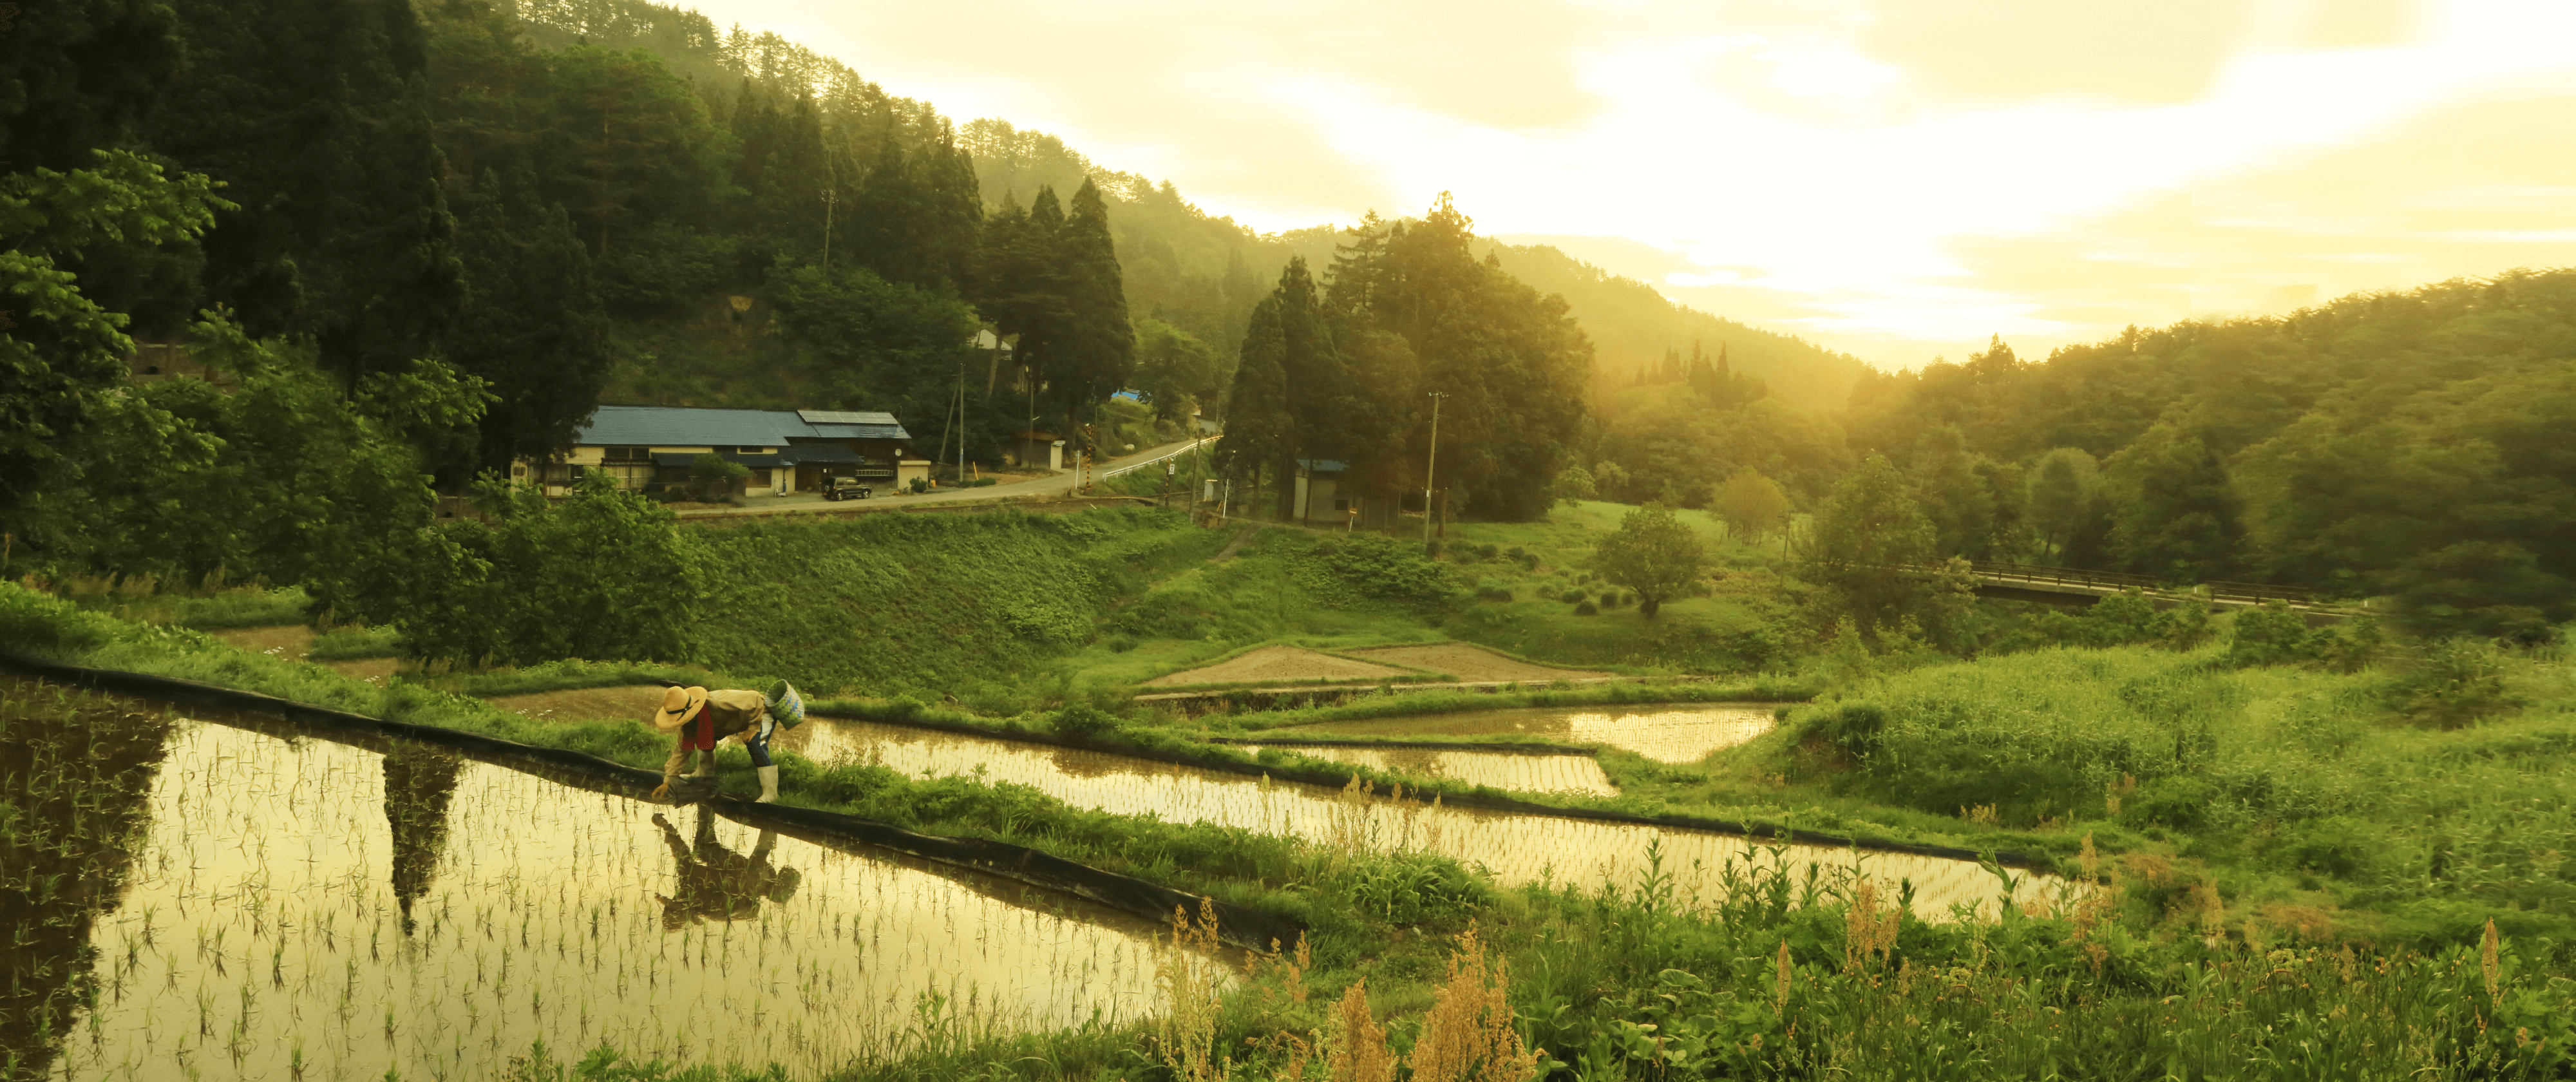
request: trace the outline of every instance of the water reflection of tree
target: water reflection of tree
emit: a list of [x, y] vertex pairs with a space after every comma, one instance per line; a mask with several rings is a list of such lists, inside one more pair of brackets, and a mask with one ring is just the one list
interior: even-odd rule
[[166, 756], [170, 723], [165, 715], [132, 711], [121, 701], [13, 680], [0, 682], [0, 821], [0, 930], [0, 1059], [0, 1078], [44, 1078], [82, 1004], [99, 995], [98, 959], [89, 937], [97, 916], [117, 906], [128, 881], [127, 870], [149, 824], [147, 800], [152, 780]]
[[677, 862], [677, 882], [672, 896], [654, 895], [664, 908], [663, 921], [666, 931], [711, 918], [728, 921], [757, 917], [762, 899], [784, 902], [793, 896], [802, 876], [795, 868], [773, 869], [769, 859], [777, 841], [774, 830], [761, 829], [750, 856], [738, 855], [715, 840], [712, 814], [700, 804], [693, 839], [684, 840], [665, 815], [656, 813], [651, 820], [661, 828]]
[[446, 840], [448, 825], [447, 813], [465, 764], [459, 755], [423, 745], [396, 742], [383, 758], [385, 781], [385, 808], [392, 834], [392, 884], [406, 936], [414, 931], [413, 903], [426, 893]]
[[1052, 750], [1051, 758], [1056, 768], [1065, 775], [1080, 778], [1095, 778], [1122, 772], [1143, 774], [1151, 771], [1138, 761], [1088, 750], [1058, 747]]

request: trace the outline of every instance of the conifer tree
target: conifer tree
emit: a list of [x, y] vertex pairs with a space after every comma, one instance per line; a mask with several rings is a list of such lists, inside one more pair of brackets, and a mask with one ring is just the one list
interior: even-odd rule
[[955, 144], [953, 132], [944, 126], [939, 139], [923, 146], [917, 153], [924, 203], [931, 240], [924, 257], [936, 281], [960, 295], [969, 289], [974, 275], [983, 216], [983, 203], [971, 156]]
[[857, 200], [849, 216], [850, 254], [855, 261], [890, 281], [922, 286], [924, 277], [938, 276], [927, 257], [928, 206], [910, 158], [890, 129], [879, 141], [877, 155], [860, 186]]
[[440, 159], [431, 138], [424, 29], [410, 3], [392, 0], [180, 0], [175, 4], [188, 42], [189, 64], [150, 127], [155, 149], [226, 184], [226, 196], [240, 208], [223, 214], [205, 242], [207, 299], [228, 304], [254, 334], [309, 333], [320, 343], [322, 364], [339, 374], [346, 394], [365, 373], [394, 370], [433, 350], [461, 298], [461, 272], [452, 247], [453, 224], [439, 187]]
[[0, 32], [0, 173], [43, 168], [63, 172], [95, 166], [92, 150], [118, 147], [177, 72], [182, 52], [178, 23], [168, 5], [137, 0], [60, 0], [11, 5], [10, 28]]
[[1264, 470], [1272, 471], [1275, 484], [1279, 464], [1293, 460], [1295, 452], [1294, 418], [1289, 407], [1284, 368], [1287, 340], [1281, 321], [1281, 298], [1276, 292], [1254, 305], [1229, 393], [1225, 439], [1216, 446], [1215, 459], [1219, 471], [1257, 483]]
[[1086, 418], [1099, 403], [1124, 387], [1134, 368], [1134, 334], [1104, 200], [1095, 184], [1087, 179], [1075, 194], [1054, 246], [1064, 273], [1064, 296], [1068, 318], [1048, 365], [1048, 377], [1059, 409], [1072, 419]]
[[612, 363], [605, 317], [587, 252], [562, 206], [539, 203], [531, 180], [488, 178], [459, 202], [459, 242], [468, 288], [463, 314], [447, 343], [448, 358], [461, 372], [481, 377], [499, 398], [483, 417], [475, 465], [505, 474], [513, 457], [543, 458], [567, 449], [580, 425], [593, 413]]
[[[1044, 381], [1044, 365], [1051, 355], [1067, 316], [1062, 287], [1062, 269], [1053, 257], [1054, 229], [1061, 224], [1060, 212], [1050, 215], [1055, 225], [1045, 224], [1006, 193], [1002, 205], [983, 225], [973, 295], [980, 311], [995, 324], [996, 334], [1015, 339], [1015, 356], [1031, 381]], [[1055, 212], [1051, 190], [1040, 189], [1039, 207]]]

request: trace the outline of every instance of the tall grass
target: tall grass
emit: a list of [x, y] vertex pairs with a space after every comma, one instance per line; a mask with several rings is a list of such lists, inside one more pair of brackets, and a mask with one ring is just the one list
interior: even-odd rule
[[[2309, 942], [2252, 943], [2160, 935], [2122, 915], [2117, 896], [2132, 885], [2112, 873], [2042, 910], [2008, 910], [1999, 922], [1933, 923], [1913, 912], [1904, 887], [1839, 876], [1775, 856], [1716, 869], [1649, 868], [1632, 883], [1533, 886], [1502, 895], [1472, 922], [1375, 946], [1368, 966], [1337, 966], [1288, 948], [1253, 957], [1230, 992], [1203, 971], [1166, 964], [1164, 1021], [1115, 1032], [1096, 1027], [927, 1050], [903, 1061], [856, 1065], [834, 1077], [1089, 1077], [1386, 1082], [1396, 1079], [1983, 1079], [2074, 1077], [2123, 1080], [2552, 1079], [2576, 1074], [2576, 988], [2510, 937], [2486, 928], [2474, 941], [2428, 952]], [[1689, 903], [1693, 881], [1725, 897], [1713, 910]], [[1182, 919], [1174, 942], [1206, 935], [1202, 921]]]
[[1773, 762], [1791, 782], [1933, 814], [1986, 814], [2006, 825], [2071, 830], [2097, 825], [2122, 845], [2166, 844], [2232, 872], [2232, 891], [2269, 904], [2316, 910], [2370, 910], [2380, 933], [2415, 942], [2465, 942], [2491, 912], [2510, 934], [2568, 939], [2576, 924], [2576, 792], [2576, 722], [2566, 667], [2537, 656], [2502, 660], [2496, 681], [2525, 707], [2455, 731], [2421, 724], [2406, 706], [2407, 674], [2374, 670], [2348, 675], [2288, 667], [2226, 668], [2214, 647], [2183, 655], [2147, 648], [2055, 649], [1914, 670], [1867, 683], [1795, 712], [1785, 730], [1738, 753], [1737, 761]]
[[1209, 716], [1205, 721], [1234, 730], [1276, 729], [1338, 721], [1507, 709], [1661, 704], [1802, 702], [1815, 696], [1813, 685], [1786, 678], [1765, 678], [1740, 681], [1625, 683], [1559, 687], [1534, 683], [1524, 690], [1487, 693], [1436, 690], [1404, 691], [1360, 696], [1347, 703], [1298, 709]]

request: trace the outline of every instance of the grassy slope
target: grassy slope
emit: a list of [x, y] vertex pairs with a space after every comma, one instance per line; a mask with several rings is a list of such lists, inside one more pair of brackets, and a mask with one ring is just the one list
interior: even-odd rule
[[[2187, 655], [2137, 648], [2050, 650], [1937, 666], [1860, 681], [1794, 713], [1782, 731], [1709, 760], [1704, 781], [1665, 788], [1712, 801], [1809, 805], [1825, 815], [1930, 823], [1990, 804], [2001, 822], [2061, 839], [2089, 832], [2107, 850], [2174, 855], [2208, 863], [2231, 909], [2281, 922], [2343, 924], [2349, 932], [2412, 941], [2462, 940], [2491, 915], [2506, 931], [2570, 940], [2576, 925], [2576, 741], [2576, 680], [2562, 651], [2527, 654], [2507, 661], [2507, 689], [2527, 705], [2515, 713], [2455, 732], [2419, 726], [2387, 705], [2400, 672], [2378, 668], [2350, 676], [2290, 667], [2223, 668], [2217, 647]], [[1877, 707], [1886, 724], [1864, 756], [1834, 734], [1847, 706]]]
[[[1360, 979], [1403, 1050], [1439, 985], [1452, 934], [1472, 915], [1513, 972], [1509, 995], [1531, 1038], [1563, 1061], [1631, 1075], [1698, 1066], [1731, 1076], [2040, 1077], [2088, 1063], [2108, 1076], [2242, 1078], [2353, 1076], [2335, 1066], [2350, 1049], [2376, 1047], [2410, 1078], [2564, 1076], [2573, 1010], [2547, 945], [2503, 942], [2490, 980], [2471, 945], [2429, 959], [2270, 949], [2293, 930], [2246, 922], [2242, 939], [2188, 935], [2192, 913], [2156, 918], [2174, 882], [2132, 874], [2122, 905], [1980, 926], [1882, 925], [1850, 910], [1862, 904], [1828, 878], [1819, 890], [1792, 869], [1742, 880], [1724, 912], [1698, 917], [1675, 911], [1670, 878], [1594, 890], [1472, 892], [1392, 922], [1353, 902], [1390, 889], [1417, 895], [1456, 867], [1443, 861], [1363, 863], [1334, 870], [1284, 844], [1231, 832], [1076, 812], [1024, 790], [958, 778], [919, 782], [863, 767], [823, 772], [793, 760], [784, 786], [793, 800], [941, 830], [994, 836], [1309, 918], [1319, 929], [1317, 966], [1301, 980], [1314, 994], [1288, 994], [1274, 970], [1225, 1002], [1211, 1038], [1268, 1074], [1281, 1068], [1279, 1047], [1245, 1040], [1321, 1028], [1337, 991]], [[350, 709], [581, 748], [639, 764], [659, 760], [662, 743], [635, 726], [545, 726], [410, 685], [378, 689], [313, 667], [230, 649], [198, 632], [118, 624], [0, 585], [0, 630], [12, 643], [100, 664], [187, 676]], [[917, 1049], [901, 1063], [853, 1066], [852, 1078], [1005, 1072], [1036, 1077], [1135, 1077], [1152, 1052], [1141, 1031], [1088, 1029]], [[1651, 1036], [1705, 1052], [1706, 1060], [1661, 1063]], [[2270, 951], [2259, 965], [2214, 966], [2250, 951]]]
[[[1597, 601], [1608, 585], [1587, 576], [1592, 544], [1615, 529], [1631, 506], [1587, 501], [1554, 509], [1546, 521], [1535, 523], [1464, 523], [1452, 525], [1447, 551], [1468, 586], [1510, 591], [1511, 601], [1477, 600], [1443, 623], [1455, 637], [1542, 661], [1644, 672], [1745, 672], [1774, 667], [1784, 661], [1775, 614], [1765, 612], [1753, 595], [1729, 591], [1668, 601], [1654, 618], [1642, 617], [1635, 606], [1605, 607], [1596, 615], [1577, 615], [1574, 604], [1561, 600], [1568, 590], [1581, 590]], [[1723, 525], [1703, 511], [1681, 510], [1676, 517], [1699, 532], [1717, 570], [1766, 570], [1778, 564], [1774, 551], [1729, 542]], [[1460, 551], [1471, 544], [1524, 549], [1538, 557], [1540, 566], [1529, 572], [1507, 559], [1479, 560]]]
[[[2481, 960], [2475, 947], [2455, 946], [2433, 957], [2339, 953], [2161, 935], [2097, 909], [2056, 916], [2013, 915], [1996, 925], [1934, 925], [1888, 913], [1883, 902], [1789, 868], [1725, 869], [1720, 911], [1693, 915], [1670, 876], [1602, 887], [1471, 892], [1462, 902], [1390, 921], [1371, 916], [1373, 890], [1411, 891], [1430, 863], [1392, 862], [1395, 878], [1371, 880], [1263, 840], [1121, 817], [1073, 815], [1023, 791], [955, 778], [919, 784], [861, 768], [823, 777], [795, 769], [799, 789], [867, 785], [842, 806], [912, 820], [1000, 819], [1003, 831], [1072, 855], [1128, 854], [1137, 872], [1203, 882], [1302, 909], [1322, 933], [1312, 968], [1254, 967], [1238, 994], [1182, 981], [1168, 993], [1178, 1003], [1217, 1001], [1216, 1018], [1194, 1039], [1236, 1059], [1244, 1078], [1280, 1077], [1286, 1050], [1274, 1037], [1331, 1029], [1329, 1005], [1363, 981], [1370, 1013], [1386, 1018], [1395, 1052], [1417, 1047], [1440, 1001], [1478, 990], [1443, 980], [1453, 948], [1487, 945], [1512, 974], [1498, 982], [1525, 1039], [1588, 1076], [1993, 1078], [2086, 1076], [2154, 1078], [2565, 1077], [2576, 1004], [2548, 961], [2508, 939]], [[1150, 1022], [984, 1039], [916, 1041], [896, 1061], [853, 1064], [831, 1077], [1135, 1077], [1156, 1072]], [[313, 697], [334, 677], [252, 654], [222, 658], [201, 633], [106, 627], [57, 609], [32, 622], [24, 594], [0, 587], [0, 625], [95, 635], [90, 661], [187, 668]], [[341, 698], [378, 697], [388, 713], [485, 729], [514, 724], [496, 711], [338, 680]], [[56, 717], [87, 697], [34, 695], [0, 698], [0, 717], [12, 732], [88, 731]], [[699, 1068], [671, 1078], [758, 1077]], [[1274, 888], [1253, 877], [1282, 872], [1302, 877]], [[619, 738], [606, 727], [585, 727], [596, 744]], [[1482, 941], [1453, 939], [1473, 917]], [[106, 700], [101, 718], [134, 717]]]
[[1207, 557], [1223, 536], [1194, 528], [1178, 513], [1120, 509], [1062, 517], [1010, 513], [922, 516], [879, 514], [836, 520], [739, 521], [695, 528], [714, 597], [703, 614], [709, 663], [730, 672], [783, 674], [818, 694], [859, 693], [992, 699], [995, 706], [1012, 706], [1035, 668], [1090, 641], [1100, 612], [1153, 577]]

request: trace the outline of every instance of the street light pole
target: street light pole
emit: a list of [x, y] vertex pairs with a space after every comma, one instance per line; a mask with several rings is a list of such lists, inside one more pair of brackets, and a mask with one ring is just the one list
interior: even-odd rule
[[1436, 473], [1437, 437], [1441, 401], [1449, 395], [1443, 392], [1429, 392], [1434, 408], [1431, 427], [1429, 453], [1426, 465], [1425, 514], [1424, 543], [1428, 554], [1432, 542], [1434, 477]]

